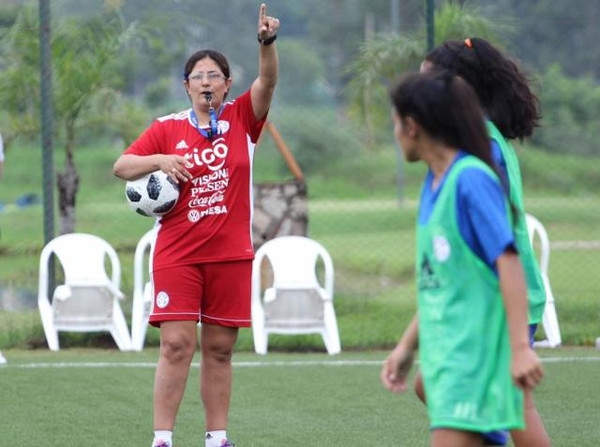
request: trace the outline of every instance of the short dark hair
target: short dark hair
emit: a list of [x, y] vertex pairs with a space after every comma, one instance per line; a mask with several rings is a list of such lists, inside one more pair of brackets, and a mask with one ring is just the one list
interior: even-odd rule
[[184, 68], [184, 79], [187, 80], [197, 62], [206, 58], [212, 59], [219, 67], [223, 74], [226, 78], [230, 78], [230, 69], [229, 64], [225, 56], [221, 53], [215, 50], [205, 49], [204, 50], [200, 50], [191, 55], [187, 61]]

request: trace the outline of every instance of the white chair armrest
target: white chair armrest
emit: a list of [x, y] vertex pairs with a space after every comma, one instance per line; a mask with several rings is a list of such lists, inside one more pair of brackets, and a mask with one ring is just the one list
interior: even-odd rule
[[333, 298], [326, 290], [322, 288], [318, 288], [317, 290], [321, 298], [325, 301], [332, 301], [333, 299]]
[[124, 294], [112, 283], [107, 283], [106, 286], [116, 298], [121, 300], [124, 298]]
[[72, 296], [72, 292], [70, 287], [67, 285], [60, 285], [56, 287], [56, 288], [53, 295], [53, 299], [62, 300], [62, 301], [66, 300]]
[[274, 301], [276, 297], [275, 289], [273, 288], [269, 288], [265, 290], [264, 295], [264, 303], [268, 303]]

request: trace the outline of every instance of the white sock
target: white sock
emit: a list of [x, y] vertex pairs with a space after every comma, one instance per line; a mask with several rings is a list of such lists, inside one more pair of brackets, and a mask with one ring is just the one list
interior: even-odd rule
[[219, 447], [222, 445], [222, 441], [227, 439], [227, 435], [226, 430], [216, 430], [214, 431], [210, 431], [206, 432], [205, 439], [205, 447]]
[[154, 440], [152, 446], [156, 446], [155, 442], [161, 441], [165, 442], [170, 446], [172, 446], [172, 431], [162, 430], [155, 430], [154, 433]]

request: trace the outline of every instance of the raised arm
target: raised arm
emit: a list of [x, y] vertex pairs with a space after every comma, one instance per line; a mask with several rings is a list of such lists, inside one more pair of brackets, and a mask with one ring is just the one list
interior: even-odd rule
[[273, 17], [267, 16], [267, 9], [266, 4], [262, 3], [260, 7], [259, 12], [258, 29], [259, 51], [259, 67], [258, 76], [251, 86], [251, 98], [254, 115], [256, 119], [262, 119], [268, 111], [277, 81], [278, 75], [278, 56], [275, 41], [280, 24], [279, 20]]

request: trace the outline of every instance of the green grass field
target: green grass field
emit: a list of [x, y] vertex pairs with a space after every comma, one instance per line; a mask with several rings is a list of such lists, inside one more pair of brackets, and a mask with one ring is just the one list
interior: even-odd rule
[[[270, 353], [265, 357], [247, 353], [236, 354], [234, 358], [234, 390], [231, 408], [229, 433], [239, 447], [298, 446], [331, 446], [338, 447], [374, 445], [404, 447], [427, 446], [429, 436], [426, 410], [411, 391], [401, 395], [392, 395], [381, 386], [378, 379], [381, 363], [388, 353], [381, 351], [347, 352], [340, 355]], [[157, 349], [148, 349], [141, 353], [123, 353], [112, 350], [90, 349], [68, 349], [58, 352], [19, 350], [4, 351], [9, 363], [0, 367], [0, 400], [4, 408], [2, 419], [2, 444], [18, 447], [45, 445], [68, 447], [119, 445], [142, 446], [150, 445], [152, 433], [152, 394], [154, 367], [158, 354]], [[561, 348], [552, 350], [540, 350], [547, 377], [535, 392], [536, 402], [555, 447], [597, 447], [600, 436], [598, 409], [600, 374], [600, 352], [590, 348]], [[195, 360], [178, 418], [174, 440], [177, 447], [196, 447], [202, 445], [203, 412], [198, 393], [198, 366]]]
[[[323, 243], [332, 254], [336, 271], [335, 303], [343, 349], [341, 356], [327, 357], [320, 336], [270, 336], [270, 354], [264, 358], [253, 354], [251, 330], [242, 330], [236, 347], [234, 395], [232, 400], [230, 434], [239, 446], [428, 446], [427, 412], [411, 392], [398, 396], [385, 392], [378, 379], [380, 365], [387, 352], [379, 350], [394, 344], [416, 309], [413, 268], [416, 201], [423, 170], [419, 165], [403, 165], [404, 184], [402, 202], [396, 196], [396, 155], [391, 151], [369, 154], [363, 160], [340, 161], [339, 172], [328, 169], [309, 176], [309, 235]], [[42, 207], [18, 208], [14, 203], [19, 196], [30, 192], [41, 194], [40, 149], [28, 147], [14, 148], [7, 155], [6, 177], [0, 186], [0, 201], [8, 204], [0, 214], [0, 305], [0, 347], [9, 363], [0, 367], [0, 401], [3, 405], [2, 441], [12, 446], [57, 445], [63, 446], [150, 445], [151, 436], [152, 383], [157, 356], [158, 330], [149, 327], [147, 349], [141, 353], [118, 353], [109, 334], [60, 334], [61, 352], [48, 352], [35, 302], [39, 256], [43, 244]], [[600, 262], [600, 249], [594, 244], [600, 240], [600, 198], [591, 192], [598, 183], [597, 163], [575, 163], [570, 158], [530, 152], [523, 157], [528, 209], [544, 222], [554, 244], [549, 270], [565, 345], [591, 345], [600, 333], [600, 279], [596, 270]], [[600, 353], [591, 347], [566, 347], [539, 351], [545, 359], [546, 379], [536, 392], [536, 401], [555, 446], [597, 446], [600, 442], [600, 427], [597, 423], [600, 375]], [[82, 178], [77, 207], [77, 231], [94, 233], [108, 240], [118, 251], [122, 265], [123, 309], [130, 316], [133, 252], [137, 240], [153, 223], [130, 211], [125, 203], [122, 183], [111, 176], [111, 166], [121, 149], [108, 146], [78, 150], [75, 158]], [[197, 370], [194, 366], [180, 413], [175, 438], [178, 447], [202, 445], [202, 407], [198, 397]], [[267, 146], [258, 157], [255, 179], [259, 182], [281, 179], [280, 157]], [[61, 157], [58, 152], [55, 161], [60, 170]]]

